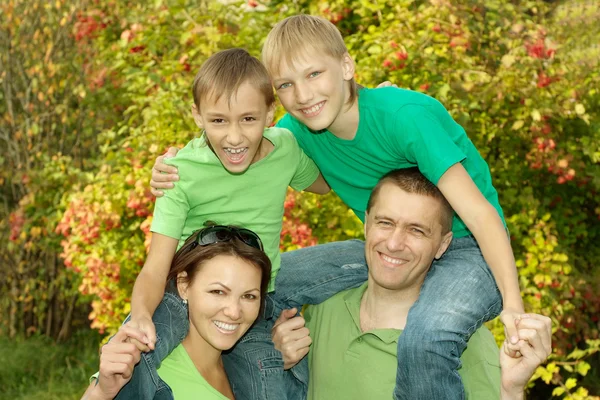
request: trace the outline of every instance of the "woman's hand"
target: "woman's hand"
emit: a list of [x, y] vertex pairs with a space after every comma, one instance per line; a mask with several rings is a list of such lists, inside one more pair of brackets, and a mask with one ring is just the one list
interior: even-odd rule
[[90, 400], [101, 400], [113, 399], [131, 378], [135, 365], [140, 361], [141, 351], [136, 345], [129, 341], [134, 338], [140, 342], [144, 340], [144, 333], [138, 329], [127, 325], [123, 325], [112, 339], [102, 348], [100, 360], [100, 366], [99, 375], [97, 383], [92, 383], [84, 395], [83, 399]]

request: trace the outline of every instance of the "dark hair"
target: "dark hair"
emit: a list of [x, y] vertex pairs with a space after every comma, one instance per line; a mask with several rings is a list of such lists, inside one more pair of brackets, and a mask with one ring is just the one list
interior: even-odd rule
[[[231, 240], [203, 246], [198, 245], [192, 248], [196, 238], [197, 233], [190, 236], [174, 256], [168, 276], [166, 281], [176, 280], [183, 281], [189, 284], [193, 280], [203, 263], [220, 255], [229, 255], [237, 257], [250, 263], [260, 269], [262, 274], [261, 279], [260, 292], [261, 298], [259, 315], [263, 315], [268, 287], [271, 275], [271, 261], [263, 251], [248, 245], [235, 236]], [[179, 273], [186, 272], [187, 276], [184, 278], [178, 278]]]
[[419, 194], [434, 198], [440, 202], [441, 210], [440, 221], [442, 228], [442, 234], [446, 234], [451, 230], [454, 211], [439, 189], [422, 174], [417, 167], [408, 168], [393, 170], [385, 174], [378, 182], [372, 191], [367, 206], [368, 213], [376, 201], [382, 186], [388, 182], [409, 193]]
[[192, 88], [194, 103], [200, 113], [200, 103], [213, 95], [216, 102], [223, 94], [229, 101], [243, 83], [249, 82], [264, 95], [266, 104], [269, 108], [275, 101], [272, 83], [265, 66], [256, 58], [250, 55], [246, 50], [239, 48], [232, 48], [215, 53], [204, 62], [195, 77]]

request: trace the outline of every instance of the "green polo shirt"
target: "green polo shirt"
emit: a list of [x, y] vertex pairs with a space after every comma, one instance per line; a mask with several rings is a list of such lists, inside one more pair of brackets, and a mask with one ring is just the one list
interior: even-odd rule
[[[342, 292], [320, 304], [306, 308], [304, 316], [313, 341], [309, 354], [309, 400], [343, 399], [348, 400], [381, 399], [390, 400], [396, 381], [398, 338], [402, 331], [394, 329], [379, 329], [361, 333], [359, 315], [361, 299], [367, 287], [366, 283], [360, 287]], [[458, 371], [463, 381], [467, 399], [500, 399], [501, 372], [499, 362], [499, 351], [492, 334], [487, 328], [482, 327], [473, 334], [461, 358], [462, 368]]]

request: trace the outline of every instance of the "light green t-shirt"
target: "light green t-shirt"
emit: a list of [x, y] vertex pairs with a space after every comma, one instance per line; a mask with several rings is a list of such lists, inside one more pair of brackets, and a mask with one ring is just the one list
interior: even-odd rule
[[[396, 383], [398, 337], [402, 331], [394, 329], [378, 329], [362, 333], [360, 326], [360, 303], [367, 286], [367, 282], [360, 287], [339, 293], [321, 304], [307, 307], [304, 316], [313, 341], [308, 355], [310, 376], [308, 400], [344, 399], [349, 400], [390, 400]], [[482, 399], [491, 400], [500, 399], [501, 372], [499, 362], [499, 350], [490, 331], [483, 326], [473, 334], [461, 358], [462, 368], [458, 371], [463, 381], [466, 398], [476, 400]]]
[[[361, 89], [358, 96], [359, 124], [355, 138], [351, 140], [340, 139], [328, 131], [314, 133], [288, 113], [276, 125], [288, 129], [296, 136], [300, 146], [315, 162], [331, 187], [362, 221], [371, 191], [381, 177], [391, 170], [417, 166], [424, 176], [437, 185], [440, 178], [452, 165], [461, 162], [482, 193], [504, 219], [496, 191], [492, 184], [489, 168], [461, 126], [455, 122], [441, 103], [429, 96], [413, 91], [389, 87], [377, 89]], [[455, 237], [461, 237], [471, 234], [459, 216], [455, 216], [452, 229]]]
[[162, 362], [157, 371], [159, 376], [171, 389], [175, 400], [194, 400], [198, 399], [207, 400], [227, 400], [229, 399], [211, 386], [202, 376], [198, 371], [182, 344], [180, 344]]
[[164, 191], [165, 195], [156, 201], [151, 231], [178, 239], [180, 247], [187, 237], [210, 221], [224, 225], [235, 225], [249, 229], [257, 233], [262, 241], [266, 252], [272, 263], [272, 272], [269, 290], [274, 290], [275, 277], [280, 267], [279, 243], [284, 211], [284, 203], [288, 186], [298, 190], [304, 190], [315, 181], [319, 173], [318, 169], [299, 147], [292, 133], [285, 129], [277, 128], [265, 129], [264, 137], [274, 144], [274, 148], [267, 156], [250, 166], [243, 174], [233, 174], [226, 170], [218, 158], [207, 145], [203, 137], [192, 140], [171, 159], [165, 160], [168, 164], [176, 166], [180, 177], [172, 190]]

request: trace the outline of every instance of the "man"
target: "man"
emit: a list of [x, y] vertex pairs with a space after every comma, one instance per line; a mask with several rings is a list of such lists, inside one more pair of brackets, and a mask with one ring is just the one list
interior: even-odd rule
[[[427, 284], [426, 276], [434, 261], [453, 251], [459, 251], [452, 242], [451, 228], [453, 211], [439, 190], [415, 168], [391, 171], [381, 179], [371, 194], [365, 218], [365, 256], [368, 267], [368, 281], [360, 287], [342, 292], [318, 305], [306, 309], [305, 318], [295, 316], [295, 310], [285, 310], [278, 319], [273, 330], [273, 340], [277, 349], [281, 351], [287, 370], [295, 365], [308, 353], [310, 373], [308, 399], [389, 399], [394, 389], [398, 335], [405, 326], [409, 310], [418, 299], [421, 287]], [[473, 399], [522, 399], [525, 385], [537, 367], [551, 352], [550, 318], [528, 314], [517, 323], [521, 340], [514, 348], [505, 343], [499, 361], [497, 348], [490, 332], [484, 326], [475, 332], [461, 358], [462, 366], [459, 372], [464, 383], [466, 397]], [[521, 357], [513, 358], [508, 356], [508, 348], [520, 351]], [[417, 384], [428, 385], [432, 382], [422, 381]]]

